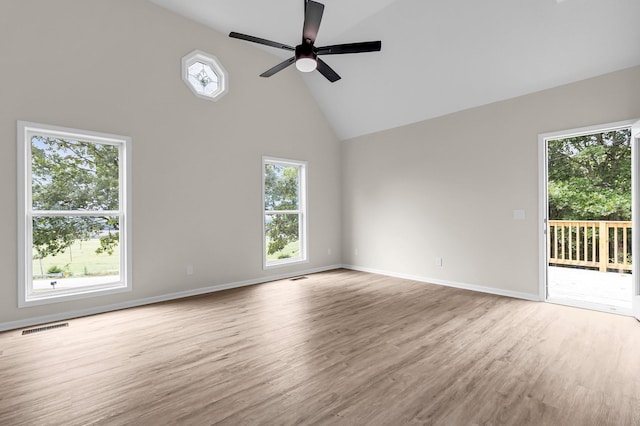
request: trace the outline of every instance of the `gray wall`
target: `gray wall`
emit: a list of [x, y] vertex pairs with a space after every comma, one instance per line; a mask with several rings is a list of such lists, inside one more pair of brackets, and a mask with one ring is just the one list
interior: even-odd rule
[[[464, 286], [480, 286], [502, 293], [535, 298], [538, 294], [538, 135], [542, 133], [640, 118], [640, 66], [631, 69], [525, 96], [350, 140], [343, 143], [343, 262], [358, 268]], [[525, 209], [526, 220], [513, 220], [513, 209]], [[435, 266], [435, 257], [443, 257], [443, 266]]]
[[[339, 142], [294, 68], [266, 80], [257, 76], [281, 60], [239, 40], [234, 40], [141, 0], [32, 0], [0, 2], [0, 198], [0, 271], [0, 324], [87, 309], [213, 286], [325, 267], [341, 263]], [[24, 120], [133, 137], [133, 292], [23, 309], [17, 309], [16, 120]], [[263, 272], [262, 268], [261, 160], [263, 155], [308, 161], [309, 249], [310, 263]], [[196, 48], [217, 56], [230, 75], [230, 92], [216, 103], [196, 98], [181, 80], [181, 58]], [[186, 276], [186, 264], [194, 264], [195, 275]]]

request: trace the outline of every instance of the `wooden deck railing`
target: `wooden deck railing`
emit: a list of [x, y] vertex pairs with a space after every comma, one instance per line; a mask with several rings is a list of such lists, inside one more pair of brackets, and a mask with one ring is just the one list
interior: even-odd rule
[[547, 231], [547, 243], [549, 264], [579, 266], [586, 268], [597, 268], [604, 273], [611, 268], [620, 272], [631, 271], [632, 267], [631, 238], [631, 221], [583, 221], [549, 220]]

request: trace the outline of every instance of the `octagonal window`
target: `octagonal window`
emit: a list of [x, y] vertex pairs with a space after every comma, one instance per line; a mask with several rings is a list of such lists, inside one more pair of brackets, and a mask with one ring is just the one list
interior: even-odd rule
[[183, 80], [196, 96], [209, 100], [216, 101], [226, 93], [228, 89], [228, 78], [226, 72], [215, 57], [200, 51], [195, 50], [182, 59], [182, 76]]

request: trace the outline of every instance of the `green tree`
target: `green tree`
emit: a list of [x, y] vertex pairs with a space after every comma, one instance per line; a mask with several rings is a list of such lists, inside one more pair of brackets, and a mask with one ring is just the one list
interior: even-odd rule
[[[32, 172], [32, 205], [35, 213], [33, 221], [33, 246], [35, 253], [34, 257], [40, 259], [63, 252], [77, 240], [85, 240], [100, 236], [101, 245], [96, 252], [112, 254], [119, 241], [119, 228], [118, 217], [100, 215], [101, 210], [119, 210], [119, 152], [117, 147], [112, 145], [86, 142], [42, 136], [34, 136], [31, 142]], [[38, 216], [39, 211], [78, 211], [97, 212], [90, 216]]]
[[548, 141], [548, 184], [549, 218], [556, 220], [631, 220], [631, 141], [629, 128], [612, 131]]
[[299, 210], [299, 183], [298, 168], [271, 164], [266, 164], [265, 169], [265, 211], [282, 211], [284, 212], [266, 215], [266, 232], [268, 240], [267, 254], [271, 255], [282, 250], [290, 243], [299, 240], [299, 214], [283, 213], [286, 211]]

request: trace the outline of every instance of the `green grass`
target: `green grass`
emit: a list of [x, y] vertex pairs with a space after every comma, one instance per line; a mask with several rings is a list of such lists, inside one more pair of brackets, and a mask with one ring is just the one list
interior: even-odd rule
[[[281, 250], [272, 254], [267, 254], [267, 260], [271, 261], [276, 260], [288, 258], [294, 258], [300, 256], [300, 246], [299, 241], [293, 241], [287, 245]], [[267, 240], [267, 248], [268, 246], [268, 238]]]
[[[95, 251], [100, 245], [99, 239], [92, 239], [85, 241], [77, 241], [66, 251], [55, 256], [48, 256], [42, 260], [42, 273], [46, 274], [49, 268], [56, 266], [63, 270], [70, 276], [82, 276], [86, 274], [98, 276], [101, 275], [112, 275], [114, 271], [119, 271], [119, 254], [117, 246], [113, 255], [103, 254], [96, 254]], [[289, 258], [294, 258], [300, 256], [300, 250], [299, 241], [294, 241], [285, 246], [282, 250], [267, 256], [267, 260], [275, 260]], [[33, 272], [34, 276], [41, 275], [40, 262], [38, 259], [33, 259]]]
[[[42, 273], [46, 274], [48, 269], [53, 266], [57, 266], [69, 274], [74, 276], [91, 275], [112, 275], [114, 271], [119, 271], [119, 255], [118, 246], [112, 255], [104, 254], [98, 254], [94, 251], [100, 246], [100, 241], [98, 238], [85, 241], [77, 241], [69, 248], [66, 251], [55, 256], [48, 256], [42, 260]], [[39, 259], [33, 259], [33, 274], [36, 276], [41, 274], [40, 263]]]

